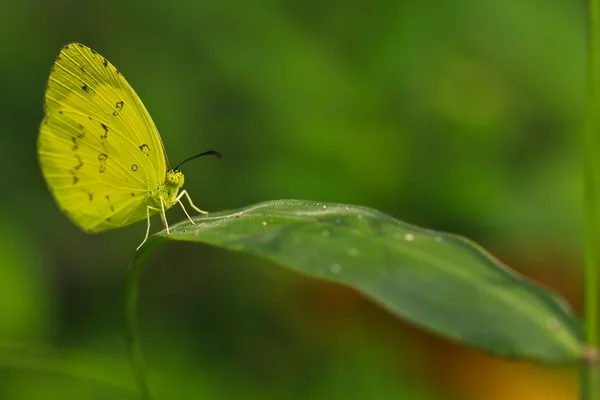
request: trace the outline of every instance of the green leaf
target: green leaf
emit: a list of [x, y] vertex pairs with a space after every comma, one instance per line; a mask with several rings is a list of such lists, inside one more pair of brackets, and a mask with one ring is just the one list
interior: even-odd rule
[[[197, 218], [195, 226], [187, 220], [172, 226], [170, 235], [162, 231], [151, 237], [137, 255], [130, 273], [130, 285], [135, 285], [144, 253], [155, 244], [166, 239], [208, 243], [222, 248], [254, 254], [306, 275], [345, 285], [355, 289], [387, 309], [394, 315], [448, 339], [503, 357], [554, 364], [580, 361], [584, 357], [583, 330], [580, 322], [568, 305], [555, 294], [508, 269], [475, 243], [461, 237], [425, 229], [404, 223], [373, 209], [350, 205], [291, 200], [281, 200], [262, 203], [236, 210], [211, 214]], [[130, 299], [130, 312], [134, 311], [134, 300]]]

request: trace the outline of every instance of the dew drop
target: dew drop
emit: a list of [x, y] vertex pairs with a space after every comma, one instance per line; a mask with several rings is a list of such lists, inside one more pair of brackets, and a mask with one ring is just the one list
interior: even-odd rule
[[265, 222], [264, 220], [262, 223], [263, 226], [266, 226], [267, 224], [266, 220]]
[[322, 232], [322, 236], [325, 237], [329, 237], [330, 234], [328, 230], [323, 230]]
[[326, 205], [321, 206], [324, 208], [322, 209], [326, 209]]
[[359, 253], [359, 251], [355, 248], [351, 248], [349, 251], [350, 256], [357, 256]]
[[334, 263], [330, 265], [330, 270], [333, 274], [337, 274], [341, 272], [341, 266], [339, 264], [335, 263]]
[[405, 240], [409, 241], [413, 241], [414, 240], [414, 236], [415, 235], [408, 233], [404, 235]]

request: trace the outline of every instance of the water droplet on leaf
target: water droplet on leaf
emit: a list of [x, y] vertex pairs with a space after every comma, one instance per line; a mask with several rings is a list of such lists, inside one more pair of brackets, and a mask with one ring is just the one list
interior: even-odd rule
[[339, 264], [335, 263], [330, 266], [330, 271], [335, 274], [337, 274], [341, 272], [341, 266]]

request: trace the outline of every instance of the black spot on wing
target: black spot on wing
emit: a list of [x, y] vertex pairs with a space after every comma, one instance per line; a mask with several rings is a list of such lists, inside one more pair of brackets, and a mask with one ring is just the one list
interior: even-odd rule
[[148, 145], [147, 144], [143, 144], [139, 146], [140, 151], [145, 155], [148, 156], [150, 155], [150, 149]]
[[100, 123], [101, 127], [104, 129], [105, 133], [101, 135], [100, 134], [100, 139], [106, 139], [108, 136], [108, 132], [109, 130], [107, 126], [103, 123]]
[[[89, 93], [89, 88], [85, 83], [81, 88], [85, 93]], [[83, 71], [83, 66], [82, 68], [82, 73]]]
[[138, 165], [136, 164], [132, 164], [131, 166], [131, 170], [135, 172], [138, 170]]
[[73, 143], [73, 146], [71, 150], [73, 151], [77, 151], [79, 148], [77, 142], [77, 140], [75, 136], [72, 136], [71, 139]]
[[121, 99], [120, 101], [119, 100], [115, 105], [115, 110], [112, 115], [115, 116], [117, 116], [122, 109], [123, 109], [124, 103]]
[[73, 180], [72, 184], [75, 185], [79, 180], [79, 179], [76, 175], [76, 174], [75, 170], [69, 170], [69, 171], [73, 176]]
[[78, 162], [78, 165], [75, 166], [74, 169], [77, 170], [79, 169], [84, 165], [80, 157], [76, 155], [77, 156], [75, 156]]
[[103, 63], [104, 67], [107, 67], [108, 66], [108, 62], [106, 58], [103, 58]]
[[104, 153], [100, 153], [98, 156], [98, 160], [100, 161], [99, 170], [100, 174], [101, 173], [105, 172], [106, 168], [106, 161], [108, 157], [108, 155]]

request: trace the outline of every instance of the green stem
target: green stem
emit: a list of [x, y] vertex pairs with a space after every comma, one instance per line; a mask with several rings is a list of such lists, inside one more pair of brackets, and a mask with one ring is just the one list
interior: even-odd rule
[[[584, 164], [584, 212], [585, 236], [585, 270], [584, 274], [586, 342], [589, 349], [598, 349], [599, 338], [598, 325], [598, 249], [599, 239], [598, 225], [600, 221], [598, 217], [598, 192], [599, 176], [597, 130], [598, 132], [599, 84], [599, 55], [598, 51], [600, 35], [600, 22], [599, 18], [600, 0], [590, 0], [589, 7], [589, 29], [588, 78], [588, 96], [586, 122], [584, 130], [583, 150]], [[581, 385], [581, 399], [586, 400], [598, 400], [600, 392], [599, 387], [597, 360], [589, 361], [582, 366]]]
[[128, 348], [133, 367], [135, 378], [139, 387], [142, 400], [151, 400], [152, 398], [147, 381], [145, 373], [141, 343], [139, 335], [139, 326], [138, 309], [137, 305], [139, 292], [139, 282], [143, 263], [141, 262], [142, 254], [146, 252], [147, 246], [144, 246], [140, 251], [131, 265], [127, 273], [125, 289], [125, 313], [127, 341]]

